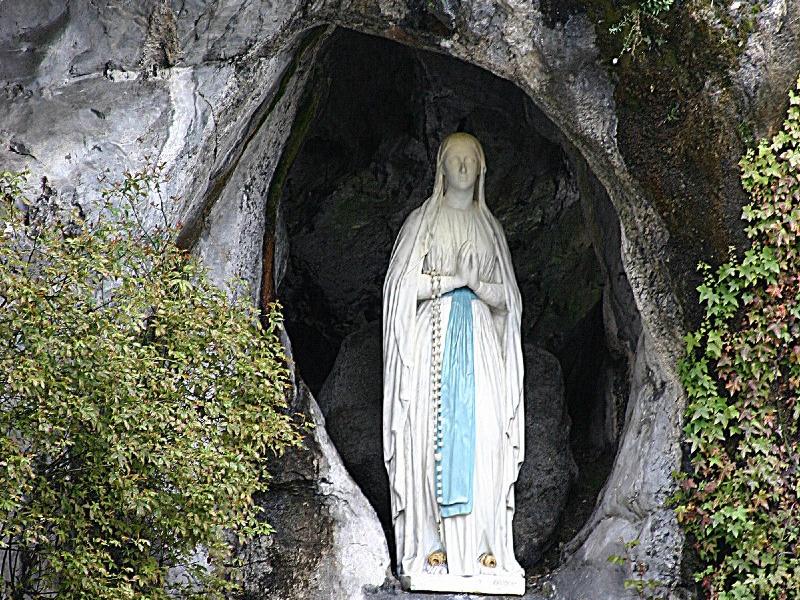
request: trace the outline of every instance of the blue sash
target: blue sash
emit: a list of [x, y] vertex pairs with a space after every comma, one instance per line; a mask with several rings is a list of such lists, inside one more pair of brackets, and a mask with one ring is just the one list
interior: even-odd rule
[[437, 493], [442, 517], [470, 514], [473, 504], [473, 480], [475, 445], [475, 391], [473, 329], [471, 301], [477, 297], [468, 287], [462, 287], [443, 295], [452, 297], [443, 354], [441, 399], [442, 429], [438, 434], [441, 439], [440, 459], [436, 461]]

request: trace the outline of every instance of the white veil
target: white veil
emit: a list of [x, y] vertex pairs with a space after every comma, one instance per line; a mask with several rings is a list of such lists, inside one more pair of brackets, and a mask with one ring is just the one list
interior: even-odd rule
[[408, 425], [408, 406], [414, 399], [412, 380], [418, 275], [422, 272], [423, 260], [430, 247], [433, 228], [445, 191], [444, 158], [452, 141], [467, 138], [475, 144], [481, 165], [475, 191], [479, 217], [493, 234], [505, 293], [506, 312], [494, 314], [495, 325], [499, 334], [505, 369], [507, 413], [510, 417], [505, 425], [504, 465], [503, 484], [506, 488], [507, 526], [509, 533], [514, 510], [513, 486], [524, 456], [523, 367], [520, 334], [521, 312], [521, 297], [516, 281], [507, 243], [500, 224], [486, 206], [484, 191], [486, 165], [484, 153], [479, 141], [469, 134], [460, 132], [449, 135], [442, 143], [437, 154], [435, 179], [432, 195], [408, 216], [395, 242], [383, 287], [383, 365], [384, 369], [383, 432], [384, 459], [389, 477], [392, 518], [394, 523], [405, 509], [407, 496], [414, 493], [412, 481], [406, 481], [406, 466], [405, 429]]

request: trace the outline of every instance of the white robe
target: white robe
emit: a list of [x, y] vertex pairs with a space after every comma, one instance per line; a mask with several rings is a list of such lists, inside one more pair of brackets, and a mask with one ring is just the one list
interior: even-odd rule
[[[384, 456], [389, 474], [398, 563], [401, 574], [426, 573], [427, 555], [438, 549], [446, 550], [449, 574], [469, 576], [480, 572], [523, 574], [514, 556], [511, 526], [514, 509], [513, 486], [523, 457], [522, 368], [520, 337], [520, 298], [502, 229], [483, 204], [463, 211], [445, 206], [435, 195], [408, 217], [397, 239], [384, 286]], [[419, 274], [432, 268], [445, 275], [455, 274], [459, 246], [466, 239], [473, 240], [479, 259], [479, 277], [503, 307], [494, 309], [479, 299], [472, 300], [476, 437], [473, 488], [473, 509], [471, 513], [442, 519], [442, 537], [437, 526], [439, 515], [435, 497], [433, 410], [431, 391], [431, 300], [416, 301]], [[443, 297], [440, 302], [443, 341], [450, 311], [450, 297]], [[497, 569], [482, 569], [477, 557], [487, 551], [497, 558]]]

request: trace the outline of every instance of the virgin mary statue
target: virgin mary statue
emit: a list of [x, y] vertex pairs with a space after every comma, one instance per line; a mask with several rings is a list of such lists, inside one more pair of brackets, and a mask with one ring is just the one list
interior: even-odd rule
[[383, 447], [388, 474], [399, 574], [405, 589], [523, 594], [524, 572], [514, 557], [512, 537], [514, 486], [524, 454], [523, 371], [520, 337], [521, 300], [503, 230], [484, 202], [485, 156], [479, 140], [466, 133], [453, 133], [444, 140], [438, 151], [434, 186], [431, 196], [407, 217], [395, 242], [383, 288], [383, 350], [384, 374]]

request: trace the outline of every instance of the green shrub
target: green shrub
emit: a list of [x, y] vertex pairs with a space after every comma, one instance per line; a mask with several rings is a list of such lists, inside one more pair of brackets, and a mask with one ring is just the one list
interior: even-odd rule
[[[219, 598], [233, 587], [232, 541], [270, 532], [251, 497], [266, 488], [265, 455], [299, 443], [298, 427], [284, 411], [288, 373], [278, 334], [280, 315], [275, 306], [261, 324], [247, 294], [234, 301], [210, 282], [198, 261], [174, 246], [175, 229], [165, 226], [144, 228], [139, 220], [142, 203], [159, 192], [160, 168], [152, 167], [130, 174], [104, 192], [105, 205], [97, 219], [85, 219], [78, 208], [58, 209], [45, 184], [37, 199], [26, 196], [26, 174], [0, 172], [0, 558], [3, 575], [1, 598], [142, 599], [185, 597]], [[167, 577], [170, 567], [183, 567], [182, 577]]]
[[792, 91], [787, 119], [781, 131], [746, 154], [741, 163], [743, 183], [752, 200], [742, 211], [751, 245], [740, 259], [732, 258], [714, 271], [704, 264], [705, 281], [698, 289], [706, 313], [699, 330], [687, 336], [687, 355], [681, 365], [681, 377], [688, 395], [685, 430], [691, 468], [682, 478], [677, 514], [695, 547], [703, 567], [695, 575], [711, 598], [721, 600], [746, 599], [788, 599], [800, 597], [800, 505], [800, 401], [800, 236], [800, 93]]

